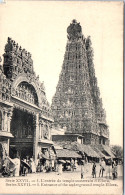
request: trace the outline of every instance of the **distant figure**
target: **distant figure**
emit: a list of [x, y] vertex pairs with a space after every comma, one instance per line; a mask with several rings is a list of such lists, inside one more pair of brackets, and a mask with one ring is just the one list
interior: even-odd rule
[[74, 169], [74, 161], [71, 157], [71, 170], [73, 173]]
[[52, 160], [52, 171], [54, 171], [54, 160]]
[[[37, 164], [36, 172], [41, 172], [42, 171], [42, 167], [40, 161], [40, 159], [38, 159]], [[30, 161], [30, 171], [31, 169], [31, 159]]]
[[117, 165], [115, 161], [115, 159], [112, 163], [112, 173], [113, 181], [116, 177], [117, 179]]
[[103, 177], [103, 174], [105, 170], [105, 162], [103, 158], [102, 159], [100, 163], [100, 167], [99, 178], [101, 174], [101, 177]]
[[76, 170], [78, 165], [77, 162], [77, 160], [75, 160], [74, 163], [74, 170]]
[[30, 159], [31, 163], [30, 161], [31, 165], [31, 169], [32, 173], [36, 173], [36, 166], [34, 161], [33, 158]]
[[54, 163], [54, 169], [57, 173], [58, 169], [57, 171], [58, 168], [57, 161], [55, 158]]
[[[22, 173], [25, 177], [27, 175], [28, 171], [28, 169], [26, 165], [24, 163], [23, 168], [23, 173]], [[26, 159], [23, 159], [24, 162], [28, 164]]]
[[92, 173], [93, 179], [95, 177], [96, 179], [96, 165], [94, 161], [92, 168]]
[[61, 175], [62, 173], [62, 163], [59, 162], [58, 167], [58, 175]]
[[111, 176], [111, 169], [112, 161], [110, 157], [106, 162], [106, 178], [108, 175], [110, 179]]
[[15, 163], [14, 176], [19, 176], [20, 170], [20, 160], [17, 156], [14, 160], [13, 158], [14, 165]]
[[83, 179], [84, 175], [84, 161], [82, 161], [81, 166], [81, 179]]

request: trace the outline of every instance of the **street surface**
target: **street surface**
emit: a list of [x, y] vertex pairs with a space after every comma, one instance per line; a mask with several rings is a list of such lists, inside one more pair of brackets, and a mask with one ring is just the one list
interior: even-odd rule
[[4, 190], [4, 193], [19, 193], [26, 194], [30, 193], [45, 194], [76, 194], [95, 194], [93, 195], [97, 194], [99, 195], [104, 194], [108, 195], [113, 194], [121, 195], [122, 194], [123, 184], [122, 175], [123, 177], [123, 167], [122, 165], [118, 165], [118, 176], [119, 177], [114, 180], [112, 178], [106, 177], [106, 170], [104, 173], [104, 177], [99, 177], [99, 164], [96, 164], [97, 168], [97, 174], [96, 178], [92, 178], [92, 164], [88, 163], [84, 168], [85, 168], [84, 178], [82, 180], [81, 177], [81, 167], [79, 166], [76, 171], [73, 172], [69, 171], [62, 172], [62, 174], [58, 176], [58, 172], [38, 173], [33, 173], [27, 174], [27, 176], [12, 177], [6, 178], [0, 178], [0, 182], [4, 182], [3, 183], [2, 187], [4, 188], [0, 190]]

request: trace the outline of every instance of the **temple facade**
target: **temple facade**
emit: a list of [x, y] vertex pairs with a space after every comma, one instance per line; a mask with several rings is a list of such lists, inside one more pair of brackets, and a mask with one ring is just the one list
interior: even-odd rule
[[5, 46], [5, 52], [3, 55], [4, 58], [3, 65], [0, 65], [0, 158], [4, 159], [7, 154], [12, 158], [18, 154], [22, 158], [26, 158], [26, 156], [33, 157], [36, 162], [38, 157], [43, 154], [50, 155], [52, 148], [51, 148], [53, 144], [51, 140], [51, 131], [53, 120], [51, 109], [47, 100], [45, 91], [44, 84], [39, 81], [39, 77], [35, 73], [33, 67], [33, 61], [30, 53], [23, 49], [14, 41], [10, 38], [8, 38], [8, 42]]
[[97, 79], [95, 75], [95, 72], [93, 60], [93, 50], [91, 41], [90, 36], [85, 38], [82, 32], [82, 28], [80, 24], [74, 19], [67, 29], [67, 36], [68, 40], [67, 41], [65, 54], [61, 72], [59, 78], [59, 80], [56, 88], [56, 92], [53, 98], [51, 107], [53, 112], [54, 120], [54, 125], [56, 126], [60, 125], [62, 128], [66, 127], [66, 134], [80, 134], [84, 136], [84, 144], [100, 144], [109, 145], [109, 132], [106, 120], [105, 110], [103, 109], [102, 100], [100, 97], [100, 93], [99, 88], [97, 84]]

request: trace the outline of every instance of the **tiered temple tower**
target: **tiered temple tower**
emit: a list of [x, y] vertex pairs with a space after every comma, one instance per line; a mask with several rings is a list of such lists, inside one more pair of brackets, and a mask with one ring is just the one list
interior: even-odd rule
[[56, 90], [55, 94], [52, 101], [52, 109], [54, 117], [54, 122], [55, 126], [61, 125], [59, 126], [63, 127], [61, 128], [66, 127], [66, 133], [75, 133], [84, 135], [84, 144], [104, 144], [109, 145], [109, 131], [107, 126], [106, 121], [105, 111], [102, 106], [102, 101], [100, 97], [100, 93], [97, 84], [97, 79], [95, 75], [93, 60], [93, 50], [91, 46], [91, 42], [90, 37], [86, 39], [82, 33], [82, 29], [80, 24], [74, 19], [67, 29], [67, 34], [68, 39], [61, 72], [59, 77], [59, 81]]

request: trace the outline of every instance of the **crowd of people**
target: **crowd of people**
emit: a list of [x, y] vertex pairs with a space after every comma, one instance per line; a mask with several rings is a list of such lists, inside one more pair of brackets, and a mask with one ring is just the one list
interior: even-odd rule
[[[106, 159], [102, 158], [99, 163], [92, 162], [92, 169], [91, 175], [93, 178], [100, 177], [104, 177], [104, 175], [109, 178], [112, 179], [110, 178], [114, 179], [117, 178], [118, 174], [117, 169], [117, 165], [118, 165], [117, 161], [112, 159], [113, 158]], [[73, 160], [72, 157], [70, 161], [66, 161], [65, 163], [61, 162], [61, 159], [58, 163], [58, 165], [57, 169], [58, 175], [61, 175], [62, 173], [62, 171], [69, 171], [74, 172], [80, 165], [81, 169], [81, 179], [84, 179], [86, 176], [86, 172], [90, 172], [88, 170], [89, 166], [91, 163], [88, 163], [84, 160], [80, 160], [78, 163], [77, 160]], [[98, 164], [99, 168], [97, 170], [97, 166]]]
[[[110, 158], [105, 160], [104, 159], [103, 157], [100, 161], [99, 166], [100, 164], [99, 173], [99, 177], [103, 177], [104, 175], [104, 171], [106, 176], [106, 177], [113, 178], [113, 179], [117, 178], [118, 173], [117, 172], [117, 161], [114, 160]], [[96, 169], [96, 165], [94, 161], [93, 163], [92, 168], [92, 175], [94, 179], [94, 177], [96, 178], [97, 173]]]
[[56, 171], [58, 166], [60, 163], [55, 159], [56, 160], [52, 159], [51, 158], [51, 162], [49, 159], [42, 158], [37, 160], [37, 162], [35, 162], [33, 158], [34, 157], [30, 158], [27, 156], [26, 158], [20, 159], [20, 157], [16, 156], [16, 158], [12, 159], [8, 156], [7, 155], [3, 162], [1, 166], [0, 172], [3, 177], [10, 176], [25, 176], [30, 173], [43, 172]]
[[37, 169], [36, 170], [36, 165], [33, 159], [34, 158], [28, 158], [30, 159], [26, 158], [24, 159], [23, 157], [22, 161], [18, 156], [16, 158], [12, 159], [8, 156], [6, 156], [6, 158], [4, 160], [1, 170], [2, 176], [24, 176], [28, 174], [29, 173], [36, 173]]
[[[51, 160], [51, 164], [49, 160], [45, 159], [38, 160], [37, 165], [35, 163], [33, 158], [29, 158], [23, 159], [21, 160], [17, 157], [13, 159], [7, 156], [5, 159], [1, 171], [2, 169], [2, 175], [3, 177], [10, 176], [25, 176], [29, 173], [44, 172], [54, 171], [57, 172], [58, 175], [61, 175], [63, 171], [68, 171], [73, 172], [77, 170], [80, 166], [81, 172], [81, 179], [85, 178], [86, 176], [86, 168], [89, 167], [90, 163], [89, 163], [84, 160], [77, 161], [77, 159], [63, 160]], [[117, 178], [118, 173], [117, 172], [117, 162], [111, 158], [107, 159], [102, 158], [99, 163], [92, 162], [91, 178], [92, 177], [94, 178], [99, 177], [104, 177], [104, 172], [105, 174], [105, 176], [113, 179]], [[97, 165], [100, 168], [98, 169], [97, 170]]]

